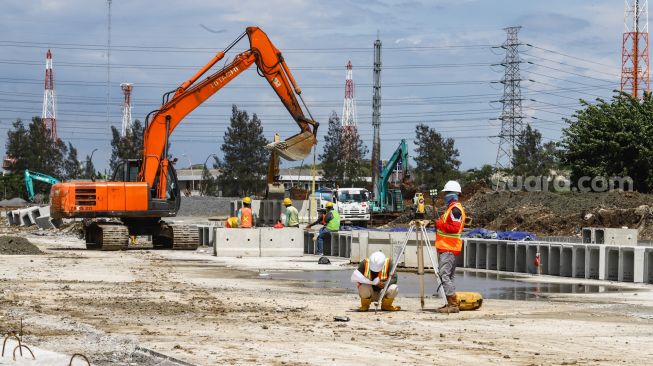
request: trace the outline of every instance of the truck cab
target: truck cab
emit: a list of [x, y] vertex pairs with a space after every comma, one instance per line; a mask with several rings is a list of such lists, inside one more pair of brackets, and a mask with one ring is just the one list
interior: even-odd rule
[[333, 202], [335, 211], [337, 210], [341, 219], [341, 223], [350, 223], [357, 226], [367, 227], [370, 220], [370, 215], [371, 207], [370, 202], [371, 196], [369, 190], [362, 188], [340, 188], [336, 189], [321, 189], [315, 192], [315, 197], [317, 201], [317, 207], [321, 209], [325, 208], [327, 202]]

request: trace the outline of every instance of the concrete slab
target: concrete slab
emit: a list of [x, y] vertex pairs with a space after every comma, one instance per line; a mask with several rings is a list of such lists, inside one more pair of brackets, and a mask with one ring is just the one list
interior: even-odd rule
[[51, 229], [56, 227], [52, 224], [51, 219], [49, 216], [41, 216], [36, 218], [36, 222], [35, 222], [38, 227], [42, 229]]
[[237, 257], [260, 257], [260, 231], [256, 229], [224, 228], [217, 228], [216, 226], [215, 232], [214, 256]]
[[645, 268], [646, 262], [645, 258], [646, 252], [646, 248], [638, 247], [634, 249], [634, 259], [633, 278], [633, 282], [638, 283], [645, 283], [646, 279], [645, 274]]
[[621, 247], [619, 250], [618, 280], [618, 281], [623, 282], [634, 282], [635, 255], [635, 247]]
[[301, 257], [303, 254], [303, 230], [299, 228], [282, 228], [278, 229], [272, 228], [260, 228], [260, 253], [261, 257]]

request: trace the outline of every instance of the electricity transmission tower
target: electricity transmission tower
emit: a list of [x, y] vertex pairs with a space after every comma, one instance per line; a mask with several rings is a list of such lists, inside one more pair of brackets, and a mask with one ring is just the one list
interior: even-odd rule
[[625, 0], [624, 27], [622, 50], [621, 89], [622, 92], [630, 93], [634, 98], [642, 98], [644, 93], [650, 91], [649, 65], [648, 12], [648, 0]]
[[353, 73], [351, 61], [349, 61], [346, 67], [345, 98], [344, 99], [342, 117], [342, 146], [344, 153], [344, 157], [346, 161], [351, 160], [354, 153], [355, 146], [352, 146], [354, 142], [353, 140], [357, 131], [357, 122], [356, 105], [354, 95]]
[[502, 44], [501, 48], [505, 49], [505, 58], [501, 64], [504, 68], [504, 75], [501, 81], [504, 87], [503, 96], [500, 101], [502, 105], [502, 110], [501, 114], [498, 118], [501, 122], [501, 130], [499, 136], [499, 142], [495, 167], [497, 170], [502, 169], [508, 169], [512, 167], [513, 152], [516, 147], [523, 130], [523, 121], [521, 87], [520, 64], [522, 63], [519, 53], [519, 46], [518, 33], [521, 28], [521, 26], [504, 28], [507, 34], [507, 40]]

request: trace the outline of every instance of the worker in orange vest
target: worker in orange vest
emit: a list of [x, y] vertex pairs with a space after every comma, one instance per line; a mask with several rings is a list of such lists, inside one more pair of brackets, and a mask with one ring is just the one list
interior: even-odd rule
[[245, 197], [242, 202], [243, 202], [243, 207], [238, 210], [238, 214], [239, 226], [241, 228], [252, 228], [254, 221], [254, 216], [252, 212], [251, 205], [251, 197]]
[[437, 309], [437, 312], [444, 313], [458, 313], [459, 309], [456, 291], [453, 281], [455, 276], [456, 262], [456, 257], [462, 252], [462, 242], [461, 235], [463, 230], [466, 217], [464, 208], [459, 201], [459, 197], [461, 193], [461, 187], [458, 181], [447, 181], [443, 189], [444, 193], [444, 200], [447, 207], [444, 213], [436, 222], [436, 233], [435, 246], [438, 252], [439, 264], [439, 272], [443, 287], [447, 300], [447, 305]]
[[[402, 308], [392, 305], [398, 293], [397, 280], [397, 275], [390, 277], [390, 272], [393, 265], [391, 259], [386, 257], [384, 253], [377, 251], [361, 262], [358, 268], [354, 270], [351, 276], [351, 281], [357, 284], [361, 305], [358, 310], [362, 312], [367, 312], [372, 301], [377, 301], [381, 300], [381, 309], [385, 311], [397, 311]], [[384, 295], [384, 299], [379, 299], [381, 292], [385, 286], [387, 281], [390, 281], [388, 288]]]

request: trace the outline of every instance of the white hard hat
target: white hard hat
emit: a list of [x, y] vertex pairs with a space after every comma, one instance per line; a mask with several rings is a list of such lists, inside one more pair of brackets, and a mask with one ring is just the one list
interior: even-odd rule
[[373, 272], [380, 272], [385, 264], [386, 258], [385, 254], [379, 251], [377, 251], [370, 256], [369, 259], [370, 270]]
[[453, 192], [460, 193], [462, 192], [460, 184], [456, 181], [452, 180], [449, 180], [445, 185], [443, 189], [444, 192]]

